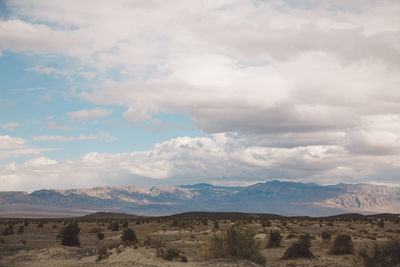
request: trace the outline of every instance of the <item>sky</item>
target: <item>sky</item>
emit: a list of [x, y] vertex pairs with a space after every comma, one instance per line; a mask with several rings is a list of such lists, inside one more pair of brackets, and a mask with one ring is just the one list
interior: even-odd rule
[[174, 185], [204, 183], [219, 185], [244, 185], [276, 179], [324, 184], [351, 183], [400, 185], [400, 0], [215, 0], [211, 1], [161, 0], [70, 0], [0, 0], [0, 190], [31, 191], [46, 188], [84, 188], [108, 185]]

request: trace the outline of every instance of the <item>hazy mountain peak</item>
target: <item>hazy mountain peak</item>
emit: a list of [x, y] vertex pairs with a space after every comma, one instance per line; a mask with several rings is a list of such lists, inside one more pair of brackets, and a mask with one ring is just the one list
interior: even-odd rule
[[166, 214], [189, 211], [235, 211], [242, 212], [275, 213], [285, 215], [329, 215], [346, 212], [388, 212], [395, 213], [400, 212], [400, 189], [381, 185], [361, 184], [342, 184], [325, 186], [309, 183], [290, 182], [274, 180], [269, 182], [259, 183], [245, 187], [214, 186], [209, 184], [202, 184], [179, 186], [159, 186], [143, 187], [134, 185], [120, 186], [108, 186], [83, 189], [51, 190], [39, 190], [28, 194], [24, 192], [0, 192], [0, 208], [6, 209], [9, 204], [21, 208], [34, 205], [41, 208], [50, 207], [64, 209], [100, 211], [114, 211], [141, 214]]

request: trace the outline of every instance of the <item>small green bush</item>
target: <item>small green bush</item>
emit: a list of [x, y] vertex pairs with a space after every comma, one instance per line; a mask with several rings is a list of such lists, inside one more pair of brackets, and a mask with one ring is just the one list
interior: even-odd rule
[[100, 261], [108, 258], [110, 254], [108, 251], [107, 246], [103, 246], [99, 248], [98, 247], [97, 253], [97, 257], [96, 261]]
[[265, 257], [260, 253], [259, 247], [254, 238], [254, 234], [246, 230], [242, 229], [229, 228], [224, 235], [214, 235], [210, 240], [206, 246], [204, 250], [203, 255], [208, 258], [221, 258], [230, 256], [234, 257], [243, 258], [249, 259], [254, 262], [265, 265], [266, 261]]
[[20, 225], [22, 226], [19, 226], [17, 233], [18, 234], [22, 234], [24, 231], [24, 225]]
[[13, 235], [14, 233], [14, 229], [12, 225], [8, 225], [3, 231], [3, 234], [4, 236], [9, 235]]
[[104, 230], [100, 227], [97, 227], [95, 226], [91, 228], [88, 230], [88, 233], [98, 233], [103, 231]]
[[392, 240], [380, 245], [374, 244], [374, 246], [372, 247], [361, 249], [358, 253], [363, 262], [365, 267], [380, 267], [399, 266], [400, 262], [400, 242]]
[[188, 260], [186, 256], [185, 255], [181, 255], [180, 257], [180, 261], [183, 262], [188, 262]]
[[113, 222], [109, 224], [108, 229], [112, 231], [119, 231], [119, 224], [115, 222]]
[[384, 226], [385, 224], [383, 219], [382, 219], [378, 222], [378, 226], [382, 228], [384, 228]]
[[133, 229], [129, 228], [124, 230], [122, 236], [121, 235], [121, 239], [124, 243], [128, 243], [135, 244], [137, 243], [137, 238], [135, 233]]
[[331, 238], [331, 234], [327, 231], [322, 231], [321, 233], [321, 237], [323, 241], [329, 241]]
[[331, 249], [331, 253], [334, 254], [340, 255], [345, 254], [352, 254], [353, 252], [353, 244], [352, 240], [350, 236], [346, 234], [340, 234], [335, 237], [333, 245]]
[[269, 232], [269, 236], [267, 246], [267, 248], [275, 248], [280, 247], [280, 242], [281, 244], [282, 237], [279, 231], [273, 230]]
[[78, 235], [80, 231], [80, 228], [79, 228], [77, 223], [75, 222], [76, 223], [71, 223], [60, 230], [61, 245], [68, 246], [78, 246], [80, 245], [80, 241], [79, 240]]
[[104, 232], [100, 231], [101, 232], [97, 232], [97, 236], [98, 240], [103, 240], [104, 238]]
[[299, 258], [312, 258], [313, 256], [312, 252], [310, 250], [311, 240], [311, 236], [308, 234], [299, 237], [299, 239], [286, 250], [282, 259]]

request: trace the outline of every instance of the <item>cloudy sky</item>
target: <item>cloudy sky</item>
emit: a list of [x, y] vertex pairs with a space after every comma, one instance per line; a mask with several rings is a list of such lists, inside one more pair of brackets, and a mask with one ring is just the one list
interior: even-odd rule
[[123, 184], [152, 185], [211, 183], [221, 185], [243, 185], [276, 179], [311, 182], [322, 184], [369, 182], [400, 185], [400, 0], [235, 0], [192, 1], [138, 0], [72, 0], [0, 0], [0, 190], [34, 190], [44, 188], [75, 188]]

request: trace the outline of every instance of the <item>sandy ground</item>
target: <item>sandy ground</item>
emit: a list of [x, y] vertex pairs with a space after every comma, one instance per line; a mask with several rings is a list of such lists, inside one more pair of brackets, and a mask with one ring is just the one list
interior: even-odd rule
[[[0, 223], [0, 266], [38, 266], [154, 266], [260, 266], [248, 260], [235, 258], [209, 259], [203, 257], [202, 252], [209, 239], [215, 234], [222, 233], [234, 223], [223, 220], [219, 222], [219, 229], [214, 229], [212, 219], [206, 226], [189, 220], [184, 227], [172, 226], [171, 221], [161, 222], [152, 221], [138, 224], [132, 221], [128, 227], [134, 229], [139, 240], [139, 245], [136, 249], [132, 246], [123, 246], [120, 239], [123, 229], [122, 225], [119, 231], [112, 231], [107, 228], [108, 222], [78, 222], [81, 229], [79, 236], [81, 243], [81, 247], [69, 247], [61, 246], [57, 235], [64, 224], [62, 220], [45, 222], [43, 227], [38, 227], [39, 222], [31, 222], [25, 229], [24, 233], [5, 236], [1, 236], [4, 229], [9, 223]], [[271, 227], [262, 227], [259, 222], [255, 221], [250, 223], [240, 223], [239, 227], [244, 227], [255, 233], [255, 238], [260, 245], [262, 254], [267, 258], [267, 266], [297, 266], [332, 267], [362, 266], [356, 254], [339, 256], [330, 254], [329, 249], [332, 242], [322, 242], [320, 235], [321, 231], [329, 230], [333, 236], [337, 233], [346, 233], [352, 236], [355, 250], [365, 246], [391, 239], [400, 239], [400, 223], [386, 222], [384, 228], [378, 227], [376, 222], [336, 222], [332, 225], [325, 222], [290, 222], [284, 225], [277, 221], [273, 221]], [[309, 233], [314, 237], [311, 243], [311, 251], [315, 257], [311, 259], [301, 259], [285, 260], [281, 259], [285, 251], [296, 239], [288, 236], [302, 234]], [[162, 241], [166, 247], [179, 249], [187, 258], [189, 262], [180, 262], [178, 258], [173, 261], [167, 261], [158, 256], [156, 248], [144, 243], [148, 239]], [[266, 248], [268, 234], [271, 229], [279, 230], [283, 236], [280, 248]], [[110, 256], [106, 259], [96, 262], [98, 248], [104, 246], [115, 247], [109, 250]], [[95, 227], [101, 228], [105, 235], [104, 240], [98, 240], [95, 233], [89, 231]], [[14, 224], [15, 232], [24, 222], [19, 222]]]

